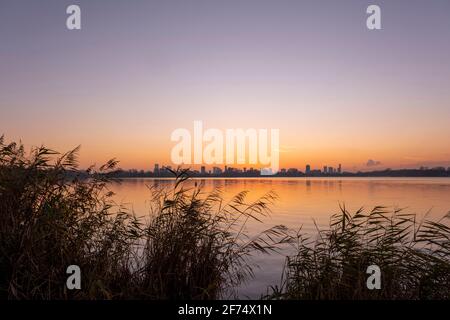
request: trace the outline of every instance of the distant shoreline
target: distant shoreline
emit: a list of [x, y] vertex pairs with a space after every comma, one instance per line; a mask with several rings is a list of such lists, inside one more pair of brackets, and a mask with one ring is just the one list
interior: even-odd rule
[[[275, 179], [313, 179], [317, 180], [324, 179], [337, 179], [360, 178], [395, 178], [393, 179], [400, 178], [398, 179], [405, 178], [436, 178], [449, 179], [450, 176], [425, 176], [421, 177], [417, 176], [347, 176], [313, 177], [304, 176], [302, 177], [290, 177], [270, 176], [248, 177], [213, 177], [207, 176], [209, 177], [191, 177], [191, 179], [212, 179], [210, 180], [218, 179], [216, 180], [223, 179], [229, 180], [238, 179], [268, 179], [266, 180]], [[175, 180], [175, 177], [141, 177], [135, 176], [137, 177], [126, 177], [114, 178], [117, 179], [142, 179], [163, 180]]]
[[[429, 178], [446, 180], [444, 179], [450, 179], [450, 176], [346, 176], [312, 177], [308, 176], [298, 177], [267, 176], [249, 177], [240, 177], [236, 176], [232, 177], [213, 177], [209, 176], [205, 177], [195, 176], [190, 179], [197, 180], [281, 180], [285, 179], [294, 180], [334, 180], [369, 179], [425, 179]], [[158, 180], [175, 180], [175, 177], [157, 177], [135, 176], [131, 176], [127, 177], [112, 177], [112, 179], [117, 180], [139, 179]]]
[[[210, 179], [227, 178], [250, 178], [267, 179], [290, 178], [450, 178], [450, 169], [443, 169], [411, 169], [389, 170], [365, 172], [358, 172], [354, 173], [348, 172], [344, 172], [340, 174], [322, 174], [320, 173], [308, 174], [298, 171], [290, 173], [289, 171], [285, 172], [280, 172], [275, 175], [262, 175], [258, 172], [253, 171], [249, 173], [241, 172], [225, 172], [221, 174], [211, 174], [207, 173], [203, 174], [196, 171], [188, 171], [187, 174], [192, 178]], [[158, 174], [156, 174], [150, 171], [147, 172], [134, 170], [119, 170], [109, 174], [110, 177], [115, 178], [174, 178], [173, 172], [161, 170]]]

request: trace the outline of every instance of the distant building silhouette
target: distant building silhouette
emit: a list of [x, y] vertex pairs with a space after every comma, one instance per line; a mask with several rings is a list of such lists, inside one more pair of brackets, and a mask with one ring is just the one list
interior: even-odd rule
[[[344, 172], [341, 164], [336, 168], [329, 166], [324, 166], [323, 171], [315, 169], [311, 171], [311, 166], [307, 163], [305, 173], [295, 168], [282, 168], [272, 177], [304, 177], [305, 175], [309, 177], [328, 177], [332, 176], [347, 177], [450, 177], [450, 167], [438, 166], [430, 168], [426, 167], [422, 167], [415, 169], [399, 169], [395, 170], [389, 169], [365, 172]], [[258, 177], [272, 174], [271, 170], [263, 170], [256, 168], [237, 168], [225, 166], [225, 171], [219, 167], [213, 167], [212, 170], [207, 171], [205, 166], [202, 166], [200, 170], [187, 170], [188, 174], [194, 177], [198, 176], [203, 177]], [[174, 177], [174, 173], [169, 170], [171, 166], [161, 166], [155, 163], [153, 172], [133, 169], [127, 170], [119, 170], [114, 174], [116, 178], [135, 177]]]

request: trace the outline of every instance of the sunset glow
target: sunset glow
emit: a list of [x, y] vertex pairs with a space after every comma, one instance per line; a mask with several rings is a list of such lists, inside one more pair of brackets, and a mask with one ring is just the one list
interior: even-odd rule
[[[182, 1], [174, 3], [135, 3], [84, 1], [83, 8], [87, 12], [80, 32], [68, 32], [63, 25], [64, 17], [59, 14], [66, 4], [62, 2], [44, 4], [7, 1], [0, 9], [0, 113], [0, 131], [12, 140], [22, 139], [28, 146], [45, 144], [63, 152], [81, 144], [81, 165], [100, 164], [113, 157], [119, 159], [123, 168], [151, 169], [155, 163], [170, 164], [171, 132], [177, 128], [191, 128], [194, 120], [202, 120], [210, 128], [280, 128], [280, 166], [304, 169], [306, 164], [319, 168], [340, 163], [349, 171], [374, 169], [366, 167], [368, 160], [373, 159], [379, 168], [416, 168], [420, 166], [450, 166], [450, 90], [450, 42], [436, 30], [450, 29], [448, 1], [437, 1], [433, 7], [421, 2], [407, 2], [411, 10], [404, 10], [402, 2], [382, 1], [386, 12], [382, 31], [372, 33], [364, 27], [366, 1], [347, 1], [341, 5], [332, 0], [318, 5], [315, 1], [276, 3], [272, 1], [231, 1], [226, 4], [198, 3], [189, 6]], [[412, 12], [420, 12], [424, 14], [418, 19]]]

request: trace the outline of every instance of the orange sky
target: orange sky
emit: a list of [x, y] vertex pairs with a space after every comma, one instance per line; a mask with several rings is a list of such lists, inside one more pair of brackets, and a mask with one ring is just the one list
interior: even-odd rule
[[[383, 30], [369, 31], [365, 26], [365, 4], [360, 1], [329, 4], [326, 9], [315, 1], [298, 2], [252, 2], [193, 3], [135, 2], [129, 5], [117, 4], [106, 9], [97, 2], [79, 1], [85, 19], [81, 30], [69, 31], [64, 27], [65, 4], [4, 2], [0, 15], [0, 131], [10, 140], [23, 140], [28, 146], [42, 144], [64, 151], [81, 144], [81, 165], [100, 164], [113, 157], [119, 158], [122, 168], [152, 169], [155, 163], [170, 165], [171, 132], [179, 127], [192, 130], [193, 120], [202, 120], [205, 128], [230, 129], [280, 129], [281, 167], [303, 168], [308, 163], [315, 168], [342, 163], [345, 170], [371, 170], [389, 167], [450, 166], [450, 36], [449, 2], [427, 4], [397, 1], [383, 4]], [[369, 159], [380, 164], [374, 167], [366, 166]]]

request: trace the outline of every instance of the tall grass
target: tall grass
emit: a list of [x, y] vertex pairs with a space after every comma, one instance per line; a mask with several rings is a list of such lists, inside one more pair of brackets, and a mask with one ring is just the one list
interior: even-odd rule
[[[175, 171], [176, 181], [172, 190], [151, 190], [152, 213], [147, 219], [140, 219], [111, 200], [112, 193], [108, 191], [109, 176], [118, 164], [114, 159], [97, 170], [92, 166], [81, 176], [73, 173], [78, 171], [77, 156], [78, 148], [62, 155], [44, 147], [36, 148], [28, 155], [24, 150], [23, 145], [14, 143], [6, 144], [2, 136], [0, 142], [0, 298], [5, 299], [185, 299], [216, 299], [231, 293], [235, 286], [252, 276], [252, 266], [248, 258], [255, 252], [269, 253], [284, 241], [285, 228], [280, 226], [269, 229], [250, 239], [245, 227], [248, 220], [257, 220], [270, 213], [270, 207], [277, 197], [272, 192], [252, 203], [246, 203], [246, 192], [241, 192], [225, 204], [219, 190], [207, 195], [202, 193], [200, 187], [188, 188], [185, 182], [188, 178], [186, 171]], [[66, 290], [66, 267], [74, 264], [81, 268], [82, 290]]]
[[220, 297], [223, 292], [231, 293], [236, 286], [253, 275], [252, 263], [248, 259], [253, 252], [267, 253], [276, 250], [277, 245], [284, 241], [285, 228], [281, 226], [271, 228], [252, 238], [244, 231], [248, 220], [258, 220], [267, 214], [270, 206], [277, 197], [271, 192], [254, 202], [246, 204], [247, 191], [241, 192], [225, 204], [219, 190], [203, 196], [200, 187], [186, 188], [184, 183], [187, 179], [186, 171], [175, 172], [177, 178], [175, 186], [169, 193], [162, 190], [152, 189], [154, 202], [152, 207], [153, 217], [147, 229], [148, 234], [144, 248], [144, 282], [151, 287], [150, 292], [156, 292], [158, 297], [176, 299], [199, 298], [199, 299]]
[[[60, 154], [44, 147], [36, 148], [27, 154], [21, 144], [7, 143], [0, 136], [0, 299], [212, 299], [233, 297], [237, 286], [254, 275], [250, 256], [255, 253], [271, 253], [286, 244], [295, 245], [295, 254], [287, 258], [282, 286], [273, 288], [269, 298], [278, 299], [450, 299], [450, 212], [440, 221], [417, 221], [415, 216], [399, 210], [392, 212], [381, 206], [367, 213], [362, 209], [351, 215], [344, 206], [339, 214], [332, 216], [329, 228], [317, 229], [317, 236], [309, 236], [300, 230], [296, 234], [282, 226], [270, 228], [252, 238], [245, 227], [250, 220], [259, 221], [267, 215], [277, 198], [273, 191], [253, 202], [248, 202], [246, 190], [226, 202], [219, 189], [205, 195], [201, 187], [187, 183], [188, 171], [178, 170], [173, 172], [175, 179], [171, 189], [151, 188], [149, 192], [151, 211], [148, 217], [140, 218], [112, 201], [112, 194], [108, 188], [117, 163], [114, 159], [97, 169], [92, 167], [81, 173], [78, 169], [77, 148], [65, 154]], [[66, 267], [76, 264], [81, 268], [82, 290], [67, 290], [66, 285]], [[380, 290], [367, 290], [368, 265], [380, 266], [382, 286]]]
[[[307, 237], [300, 231], [293, 237], [296, 241], [296, 254], [287, 258], [283, 283], [281, 288], [274, 288], [271, 298], [294, 299], [429, 299], [450, 299], [450, 230], [449, 226], [450, 212], [439, 221], [416, 221], [416, 215], [406, 214], [401, 210], [391, 211], [384, 207], [376, 207], [366, 214], [362, 208], [352, 215], [343, 205], [340, 213], [332, 216], [329, 229], [318, 229], [318, 237]], [[369, 265], [378, 265], [381, 270], [381, 289], [368, 290], [366, 281], [369, 276], [366, 272]]]

